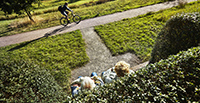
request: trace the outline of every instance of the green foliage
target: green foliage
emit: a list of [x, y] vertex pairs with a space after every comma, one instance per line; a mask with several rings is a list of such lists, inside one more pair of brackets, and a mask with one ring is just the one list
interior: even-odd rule
[[11, 0], [3, 0], [0, 4], [0, 6], [1, 10], [6, 14], [4, 15], [10, 14], [14, 13], [13, 12], [17, 14], [21, 14], [25, 12], [28, 16], [30, 19], [31, 20], [33, 21], [32, 16], [30, 12], [30, 10], [31, 12], [33, 7], [32, 4], [35, 3], [40, 4], [40, 0], [13, 0], [15, 1]]
[[17, 59], [8, 60], [4, 60], [0, 62], [0, 89], [0, 102], [15, 103], [15, 102], [24, 103], [24, 102], [29, 103], [38, 102], [42, 103], [57, 102], [62, 102], [65, 98], [65, 94], [63, 91], [62, 87], [59, 86], [51, 74], [46, 70], [36, 65], [32, 62], [28, 62], [28, 61], [22, 59], [16, 58]]
[[71, 75], [71, 70], [69, 70], [83, 65], [89, 61], [89, 59], [86, 53], [85, 48], [85, 44], [83, 40], [82, 41], [82, 36], [80, 31], [75, 31], [73, 32], [72, 32], [60, 35], [53, 36], [46, 38], [42, 38], [38, 40], [29, 41], [23, 43], [0, 48], [0, 61], [9, 61], [10, 59], [18, 57], [19, 58], [24, 58], [22, 59], [33, 61], [42, 67], [48, 69], [55, 79], [60, 86], [69, 86], [69, 79]]
[[115, 82], [110, 84], [106, 84], [102, 87], [96, 88], [92, 91], [85, 91], [81, 92], [74, 98], [67, 98], [66, 102], [72, 101], [75, 102], [108, 102], [106, 103], [115, 102], [139, 102], [137, 103], [146, 102], [159, 102], [157, 103], [165, 102], [169, 103], [180, 102], [180, 103], [187, 102], [200, 102], [200, 47], [195, 47], [186, 51], [182, 51], [175, 55], [170, 56], [168, 59], [162, 60], [154, 64], [150, 64], [150, 65], [135, 72], [134, 74], [120, 78]]
[[200, 13], [196, 12], [197, 13], [180, 14], [171, 18], [166, 24], [162, 30], [158, 35], [157, 40], [151, 55], [152, 57], [150, 61], [150, 63], [153, 63], [159, 61], [160, 59], [164, 59], [171, 55], [175, 54], [182, 50], [186, 50], [189, 48], [197, 46], [200, 42]]

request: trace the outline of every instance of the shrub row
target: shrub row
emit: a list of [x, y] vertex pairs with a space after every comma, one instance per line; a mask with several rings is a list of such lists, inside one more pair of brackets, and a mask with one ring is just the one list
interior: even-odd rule
[[148, 65], [148, 66], [137, 71], [133, 75], [124, 77], [111, 84], [107, 84], [92, 91], [83, 91], [78, 94], [75, 98], [67, 98], [66, 102], [72, 101], [75, 102], [110, 102], [114, 103], [121, 102], [159, 102], [157, 103], [164, 102], [181, 102], [179, 103], [188, 102], [200, 102], [200, 47], [194, 47], [186, 51], [182, 51], [175, 55], [170, 56], [168, 59], [162, 60], [156, 63]]

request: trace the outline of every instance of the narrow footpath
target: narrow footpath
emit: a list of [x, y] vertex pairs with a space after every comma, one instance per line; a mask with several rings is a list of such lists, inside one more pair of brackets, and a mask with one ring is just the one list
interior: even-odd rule
[[99, 75], [101, 75], [102, 72], [114, 66], [118, 61], [123, 60], [132, 65], [137, 65], [141, 63], [141, 61], [135, 55], [131, 53], [127, 53], [122, 55], [116, 56], [112, 56], [109, 50], [102, 41], [96, 32], [95, 32], [93, 27], [89, 27], [91, 28], [81, 29], [82, 34], [86, 44], [86, 52], [88, 56], [90, 59], [89, 64], [88, 62], [85, 66], [74, 69], [71, 74], [72, 74], [72, 76], [71, 80], [73, 80], [77, 78], [79, 76], [91, 76], [89, 75], [93, 72], [95, 72]]

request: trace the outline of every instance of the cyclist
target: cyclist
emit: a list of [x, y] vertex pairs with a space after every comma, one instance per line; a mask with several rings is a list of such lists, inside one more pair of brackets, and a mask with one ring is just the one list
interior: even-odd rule
[[[67, 21], [69, 22], [68, 18], [68, 14], [69, 12], [68, 11], [73, 12], [68, 6], [68, 5], [67, 1], [63, 6], [59, 6], [58, 9], [61, 13], [62, 14], [65, 16], [66, 16]], [[67, 11], [65, 10], [69, 10]]]

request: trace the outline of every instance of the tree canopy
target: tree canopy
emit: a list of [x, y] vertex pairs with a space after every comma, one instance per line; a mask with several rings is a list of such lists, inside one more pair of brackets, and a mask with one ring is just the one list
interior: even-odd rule
[[30, 20], [34, 22], [34, 19], [33, 21], [32, 16], [30, 12], [34, 9], [32, 9], [33, 7], [33, 5], [31, 4], [37, 3], [38, 5], [40, 4], [40, 0], [1, 0], [0, 4], [1, 12], [2, 10], [5, 14], [6, 15], [14, 13], [19, 14], [19, 15], [24, 13], [25, 11], [28, 16]]

